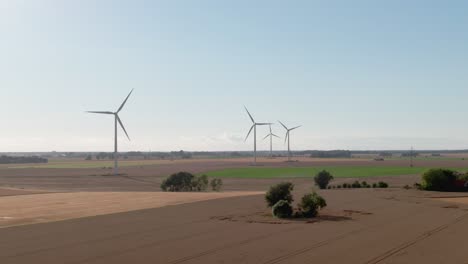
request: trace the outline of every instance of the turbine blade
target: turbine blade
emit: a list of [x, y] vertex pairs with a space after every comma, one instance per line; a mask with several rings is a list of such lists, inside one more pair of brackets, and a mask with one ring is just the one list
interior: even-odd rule
[[272, 132], [271, 125], [273, 124], [270, 124], [269, 126], [270, 134], [272, 134]]
[[117, 114], [116, 117], [118, 121], [118, 122], [124, 131], [126, 135], [130, 142], [130, 138], [121, 120]]
[[271, 123], [254, 123], [257, 125], [261, 125], [259, 126], [264, 125], [271, 125]]
[[270, 134], [266, 135], [263, 139], [264, 140], [270, 136]]
[[114, 114], [113, 112], [107, 111], [86, 111], [87, 113], [102, 114]]
[[278, 120], [279, 124], [280, 123], [287, 131], [288, 129], [282, 122]]
[[252, 116], [246, 107], [244, 105], [244, 107], [248, 114], [252, 122], [255, 123], [255, 122]]
[[288, 130], [291, 131], [295, 129], [300, 128], [302, 126], [298, 126], [290, 129]]
[[122, 109], [126, 103], [132, 93], [134, 89], [132, 89], [128, 95], [119, 108], [116, 113], [119, 113]]
[[287, 140], [289, 136], [289, 132], [290, 131], [286, 132], [285, 141], [284, 143], [286, 144]]
[[274, 134], [270, 134], [275, 137], [280, 138], [280, 137]]
[[244, 141], [245, 142], [248, 138], [255, 125], [256, 124], [252, 125], [252, 126], [249, 131]]

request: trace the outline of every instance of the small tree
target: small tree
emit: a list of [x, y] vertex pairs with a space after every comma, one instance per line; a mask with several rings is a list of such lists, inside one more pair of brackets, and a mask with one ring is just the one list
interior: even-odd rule
[[272, 212], [273, 216], [280, 218], [288, 218], [292, 216], [293, 210], [289, 202], [285, 200], [279, 200], [278, 202], [274, 204], [272, 208]]
[[294, 187], [293, 183], [288, 182], [284, 182], [270, 187], [269, 191], [266, 194], [265, 198], [269, 207], [271, 207], [281, 200], [283, 200], [289, 203], [291, 203], [293, 200], [291, 193]]
[[213, 191], [217, 191], [219, 192], [221, 190], [223, 183], [221, 179], [220, 179], [215, 178], [210, 181], [210, 184]]
[[201, 175], [203, 176], [195, 177], [192, 181], [192, 186], [194, 190], [199, 191], [204, 191], [207, 189], [208, 183], [209, 183], [208, 178], [206, 175]]
[[320, 189], [326, 189], [326, 188], [331, 180], [333, 179], [333, 177], [328, 171], [324, 170], [320, 172], [314, 177], [315, 184], [319, 186]]
[[327, 206], [325, 199], [317, 194], [318, 193], [312, 192], [314, 193], [304, 195], [301, 200], [301, 202], [298, 206], [302, 216], [305, 217], [314, 217], [318, 214], [318, 210], [319, 210]]
[[86, 160], [92, 160], [92, 155], [87, 155], [85, 159]]

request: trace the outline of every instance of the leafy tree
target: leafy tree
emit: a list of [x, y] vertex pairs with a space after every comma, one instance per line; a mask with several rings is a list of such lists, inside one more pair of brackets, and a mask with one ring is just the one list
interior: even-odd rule
[[161, 187], [162, 190], [165, 191], [177, 192], [182, 191], [192, 191], [193, 185], [192, 183], [195, 177], [193, 174], [186, 172], [180, 172], [178, 173], [172, 174], [171, 176], [162, 182]]
[[222, 187], [223, 183], [224, 182], [220, 179], [215, 178], [210, 181], [210, 184], [213, 191], [220, 191]]
[[293, 200], [291, 193], [294, 187], [293, 183], [288, 182], [284, 182], [270, 187], [269, 191], [266, 194], [265, 198], [269, 207], [271, 207], [281, 200], [283, 200], [289, 203], [291, 203]]
[[457, 173], [454, 171], [446, 169], [431, 169], [422, 175], [422, 184], [423, 189], [427, 190], [438, 191], [450, 191], [454, 190], [455, 186], [455, 182], [457, 178]]
[[333, 177], [328, 171], [324, 170], [320, 172], [314, 177], [315, 184], [319, 186], [320, 189], [326, 189], [326, 188], [331, 180], [333, 179]]
[[314, 217], [318, 214], [318, 210], [319, 210], [327, 206], [325, 199], [317, 194], [318, 193], [312, 192], [314, 193], [304, 195], [301, 200], [300, 204], [298, 206], [302, 216], [305, 217]]
[[207, 188], [209, 182], [208, 179], [209, 178], [205, 175], [201, 175], [203, 176], [196, 177], [192, 180], [192, 184], [193, 190], [198, 191], [205, 191]]

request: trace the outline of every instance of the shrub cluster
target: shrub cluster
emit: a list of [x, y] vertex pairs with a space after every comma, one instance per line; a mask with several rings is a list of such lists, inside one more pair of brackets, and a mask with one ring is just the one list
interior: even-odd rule
[[221, 179], [212, 179], [210, 183], [206, 175], [196, 176], [188, 172], [179, 172], [174, 174], [173, 174], [163, 181], [160, 186], [163, 191], [178, 192], [189, 192], [194, 191], [199, 192], [204, 191], [208, 188], [208, 184], [210, 184], [213, 190], [218, 191], [221, 189], [222, 183]]
[[288, 218], [293, 216], [298, 217], [308, 217], [306, 218], [315, 217], [318, 213], [318, 211], [326, 206], [326, 200], [314, 192], [310, 194], [307, 194], [302, 197], [301, 201], [298, 205], [297, 211], [294, 214], [294, 210], [291, 204], [293, 201], [293, 197], [291, 193], [294, 187], [293, 183], [284, 182], [270, 187], [269, 191], [266, 193], [265, 198], [267, 203], [269, 207], [272, 207], [272, 212], [273, 216], [280, 218]]
[[377, 183], [372, 183], [372, 185], [366, 182], [367, 181], [358, 182], [360, 181], [355, 181], [352, 183], [344, 183], [341, 185], [331, 186], [330, 185], [328, 189], [333, 189], [338, 188], [336, 189], [347, 188], [388, 188], [388, 183], [381, 181], [380, 181]]
[[430, 169], [422, 175], [422, 182], [420, 186], [421, 189], [435, 191], [468, 191], [467, 181], [468, 183], [468, 173], [463, 174], [452, 170], [446, 169]]
[[320, 172], [314, 177], [315, 184], [319, 186], [320, 189], [326, 189], [329, 183], [333, 178], [333, 177], [328, 171], [324, 170]]

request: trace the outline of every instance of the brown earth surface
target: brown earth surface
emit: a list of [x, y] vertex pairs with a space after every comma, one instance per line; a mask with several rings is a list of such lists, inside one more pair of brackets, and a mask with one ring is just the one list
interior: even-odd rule
[[327, 199], [329, 207], [321, 212], [321, 216], [313, 221], [281, 220], [272, 218], [265, 206], [263, 195], [219, 199], [165, 207], [54, 222], [4, 228], [0, 229], [0, 263], [197, 263], [466, 263], [467, 259], [463, 245], [467, 243], [468, 205], [449, 203], [430, 198], [438, 194], [399, 189], [328, 190], [319, 192]]
[[[0, 195], [9, 194], [0, 199], [0, 215], [8, 216], [5, 208], [25, 218], [35, 214], [56, 222], [41, 223], [0, 228], [0, 263], [233, 263], [449, 263], [468, 263], [468, 257], [463, 247], [468, 241], [468, 204], [461, 202], [468, 199], [462, 193], [434, 193], [400, 188], [420, 180], [417, 175], [391, 177], [365, 178], [370, 183], [379, 180], [386, 180], [393, 188], [385, 189], [323, 190], [318, 192], [327, 199], [328, 206], [315, 220], [281, 220], [271, 217], [270, 210], [265, 205], [263, 194], [198, 201], [194, 198], [175, 198], [169, 194], [157, 192], [161, 179], [171, 173], [183, 170], [194, 172], [236, 167], [246, 167], [247, 159], [232, 160], [176, 161], [172, 163], [138, 167], [123, 167], [124, 177], [96, 176], [110, 171], [97, 169], [0, 169], [0, 183], [10, 189], [0, 189]], [[379, 163], [370, 160], [338, 159], [318, 160], [306, 159], [296, 163], [285, 163], [280, 160], [261, 159], [263, 166], [366, 166], [392, 166], [403, 166], [405, 161], [398, 160]], [[230, 191], [264, 191], [271, 185], [283, 179], [224, 179], [224, 189]], [[415, 160], [415, 166], [440, 167], [468, 167], [468, 162], [461, 160]], [[297, 202], [302, 194], [312, 189], [311, 179], [290, 179], [296, 186], [294, 194]], [[348, 182], [354, 179], [337, 179], [335, 183]], [[50, 191], [66, 193], [29, 194]], [[73, 219], [58, 221], [64, 215]], [[191, 203], [164, 206], [187, 201]], [[225, 194], [207, 193], [208, 196]], [[116, 203], [125, 204], [121, 209]], [[156, 203], [162, 206], [154, 209]]]
[[152, 208], [156, 208], [166, 206], [215, 199], [258, 194], [260, 192], [226, 192], [184, 193], [144, 192], [72, 192], [68, 193], [35, 194], [11, 196], [0, 199], [0, 228], [12, 226], [56, 221], [61, 220], [85, 217]]

